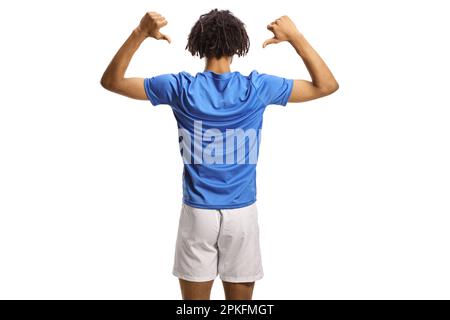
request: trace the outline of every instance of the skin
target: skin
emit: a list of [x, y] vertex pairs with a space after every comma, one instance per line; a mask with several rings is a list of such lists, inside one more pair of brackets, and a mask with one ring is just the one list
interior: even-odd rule
[[[331, 94], [337, 90], [339, 86], [333, 75], [323, 60], [308, 42], [288, 16], [284, 15], [267, 25], [267, 29], [275, 35], [263, 43], [264, 49], [267, 45], [276, 44], [285, 41], [289, 42], [296, 51], [305, 65], [311, 77], [311, 81], [299, 79], [295, 79], [291, 95], [288, 102], [294, 103], [307, 101], [320, 98]], [[101, 85], [108, 90], [134, 99], [147, 100], [143, 84], [144, 78], [125, 77], [125, 73], [134, 54], [146, 38], [153, 38], [159, 40], [165, 40], [171, 43], [171, 38], [159, 31], [169, 22], [157, 12], [149, 12], [144, 15], [139, 25], [128, 38], [115, 55], [105, 71], [101, 79]], [[230, 66], [232, 62], [232, 57], [221, 57], [220, 59], [214, 58], [206, 59], [205, 69], [218, 73], [230, 72]]]
[[[214, 280], [209, 281], [205, 282], [193, 282], [179, 279], [180, 287], [183, 300], [210, 300], [210, 295]], [[222, 281], [223, 286], [226, 300], [251, 300], [252, 298], [255, 282], [235, 283], [228, 282]]]
[[[291, 95], [288, 102], [293, 103], [302, 102], [317, 99], [332, 94], [340, 87], [326, 64], [299, 31], [293, 22], [288, 16], [284, 15], [267, 25], [267, 29], [272, 32], [274, 36], [263, 43], [263, 49], [269, 45], [286, 41], [290, 43], [302, 60], [311, 76], [311, 80], [295, 79]], [[128, 38], [115, 55], [105, 71], [101, 79], [101, 85], [108, 90], [134, 99], [147, 100], [144, 88], [144, 78], [125, 77], [125, 73], [134, 54], [146, 38], [153, 38], [159, 40], [164, 40], [171, 44], [170, 37], [160, 32], [161, 28], [168, 24], [167, 20], [157, 12], [147, 12]], [[182, 298], [186, 300], [209, 300], [213, 281], [201, 282], [193, 282], [179, 279]], [[232, 283], [222, 281], [226, 300], [251, 300], [255, 282], [245, 283]], [[233, 57], [223, 57], [219, 58], [207, 58], [205, 62], [205, 69], [218, 73], [231, 72], [230, 67]]]

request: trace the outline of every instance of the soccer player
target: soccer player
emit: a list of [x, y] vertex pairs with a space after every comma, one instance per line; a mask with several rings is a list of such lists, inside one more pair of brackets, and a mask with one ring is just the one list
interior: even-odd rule
[[186, 48], [192, 55], [205, 59], [205, 69], [193, 75], [185, 71], [158, 75], [148, 78], [125, 78], [125, 72], [135, 52], [147, 37], [171, 42], [170, 37], [159, 30], [169, 22], [157, 12], [147, 12], [138, 25], [115, 55], [101, 79], [102, 86], [106, 89], [134, 99], [148, 100], [154, 105], [170, 105], [178, 125], [180, 152], [184, 163], [183, 180], [183, 198], [174, 258], [173, 274], [178, 277], [183, 299], [209, 299], [213, 281], [219, 275], [223, 284], [226, 300], [252, 299], [254, 283], [263, 277], [263, 272], [259, 242], [259, 232], [256, 203], [256, 167], [263, 113], [266, 107], [271, 104], [285, 106], [289, 103], [297, 103], [324, 97], [338, 90], [338, 84], [328, 67], [288, 16], [283, 16], [268, 24], [267, 29], [275, 35], [263, 43], [263, 47], [285, 41], [292, 45], [309, 71], [312, 80], [289, 79], [252, 70], [247, 76], [229, 69], [234, 55], [243, 56], [248, 53], [250, 42], [243, 22], [227, 10], [214, 10], [200, 16], [191, 29]]

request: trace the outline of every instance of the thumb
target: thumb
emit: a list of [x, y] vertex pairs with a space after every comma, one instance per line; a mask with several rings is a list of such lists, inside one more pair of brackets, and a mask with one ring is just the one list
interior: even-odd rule
[[162, 33], [160, 33], [158, 39], [159, 40], [164, 40], [168, 41], [169, 45], [171, 42], [171, 40], [169, 36]]
[[264, 48], [268, 45], [271, 44], [275, 44], [280, 42], [277, 38], [273, 37], [273, 38], [268, 39], [265, 41], [264, 42], [262, 47]]

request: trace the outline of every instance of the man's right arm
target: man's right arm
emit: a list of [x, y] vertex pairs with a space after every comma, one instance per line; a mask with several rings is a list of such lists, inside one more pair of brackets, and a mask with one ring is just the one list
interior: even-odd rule
[[326, 64], [320, 56], [297, 29], [295, 25], [288, 16], [282, 16], [267, 26], [268, 29], [274, 33], [274, 37], [265, 41], [263, 47], [269, 44], [287, 41], [292, 45], [303, 61], [311, 77], [311, 81], [296, 79], [293, 85], [292, 92], [289, 98], [288, 102], [303, 102], [323, 97], [329, 95], [338, 90], [339, 86], [336, 80]]

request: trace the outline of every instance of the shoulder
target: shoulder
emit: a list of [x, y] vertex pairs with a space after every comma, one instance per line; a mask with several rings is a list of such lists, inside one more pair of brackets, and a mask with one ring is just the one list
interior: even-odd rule
[[180, 79], [191, 79], [195, 78], [190, 72], [186, 71], [182, 70], [184, 71], [177, 72], [179, 73], [174, 73], [175, 76]]
[[259, 87], [264, 86], [264, 84], [272, 82], [275, 79], [273, 78], [278, 78], [278, 77], [265, 73], [257, 71], [258, 70], [252, 70], [248, 76], [247, 76], [250, 81], [258, 88]]
[[189, 81], [193, 78], [191, 74], [185, 71], [182, 71], [178, 72], [171, 72], [157, 75], [146, 79], [146, 82], [154, 84], [152, 85], [154, 86], [167, 87], [169, 86], [175, 89], [179, 89], [180, 87], [184, 86], [186, 82], [191, 82]]
[[189, 79], [194, 77], [188, 72], [186, 71], [181, 71], [179, 72], [172, 72], [161, 74], [151, 77], [152, 78], [157, 78], [167, 80], [176, 80]]
[[182, 70], [183, 71], [181, 71], [177, 73], [176, 74], [181, 77], [192, 78], [193, 76], [190, 72]]

